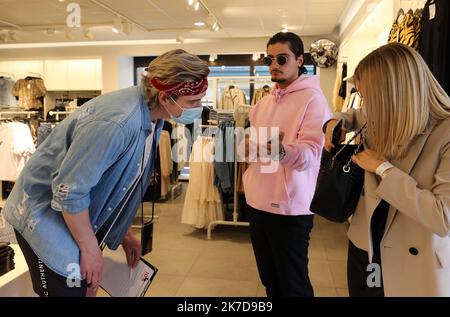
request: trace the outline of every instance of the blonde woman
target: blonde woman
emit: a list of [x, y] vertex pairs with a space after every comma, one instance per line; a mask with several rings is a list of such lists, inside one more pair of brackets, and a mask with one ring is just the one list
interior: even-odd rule
[[[350, 296], [450, 296], [450, 99], [438, 83], [421, 57], [416, 51], [402, 44], [395, 43], [386, 45], [374, 51], [361, 61], [354, 74], [355, 85], [363, 101], [363, 112], [351, 111], [335, 115], [337, 119], [343, 119], [345, 129], [351, 131], [357, 129], [367, 122], [365, 150], [353, 157], [353, 161], [365, 170], [364, 188], [349, 228], [348, 279]], [[331, 132], [336, 120], [326, 123], [326, 150], [332, 149]]]
[[178, 122], [189, 123], [201, 115], [202, 109], [200, 101], [205, 94], [208, 83], [206, 78], [209, 73], [208, 65], [199, 58], [182, 50], [174, 50], [161, 55], [150, 63], [147, 74], [142, 80], [141, 86], [132, 87], [103, 95], [88, 102], [58, 125], [30, 159], [17, 180], [3, 211], [6, 219], [14, 228], [18, 242], [27, 262], [35, 292], [41, 297], [70, 297], [93, 296], [102, 278], [103, 259], [98, 240], [103, 241], [111, 249], [116, 250], [122, 243], [129, 267], [135, 267], [141, 255], [140, 243], [128, 232], [145, 191], [148, 187], [153, 164], [154, 153], [162, 126], [162, 119], [171, 117]]

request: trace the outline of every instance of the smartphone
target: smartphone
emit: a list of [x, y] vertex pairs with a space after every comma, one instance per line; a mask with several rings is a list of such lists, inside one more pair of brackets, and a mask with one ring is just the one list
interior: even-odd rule
[[341, 119], [340, 119], [333, 128], [332, 131], [332, 143], [335, 147], [336, 146], [340, 143], [342, 131], [343, 120]]

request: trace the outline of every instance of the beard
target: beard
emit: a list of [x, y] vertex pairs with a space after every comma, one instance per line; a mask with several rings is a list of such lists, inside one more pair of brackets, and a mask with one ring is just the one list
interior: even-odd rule
[[272, 77], [271, 80], [272, 82], [281, 83], [285, 82], [287, 80], [284, 78]]

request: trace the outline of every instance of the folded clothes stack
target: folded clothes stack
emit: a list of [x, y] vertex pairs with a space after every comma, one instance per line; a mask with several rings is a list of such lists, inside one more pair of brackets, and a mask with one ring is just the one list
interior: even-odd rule
[[0, 276], [1, 276], [9, 272], [14, 269], [14, 260], [13, 262], [14, 256], [14, 250], [10, 247], [8, 242], [0, 242]]

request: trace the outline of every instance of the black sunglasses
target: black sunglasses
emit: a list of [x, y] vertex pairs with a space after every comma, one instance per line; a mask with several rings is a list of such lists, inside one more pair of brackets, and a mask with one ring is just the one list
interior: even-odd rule
[[286, 55], [279, 55], [274, 58], [275, 57], [271, 57], [267, 56], [262, 59], [263, 64], [267, 66], [270, 66], [275, 58], [277, 62], [277, 64], [281, 66], [286, 64], [288, 60], [288, 56]]

